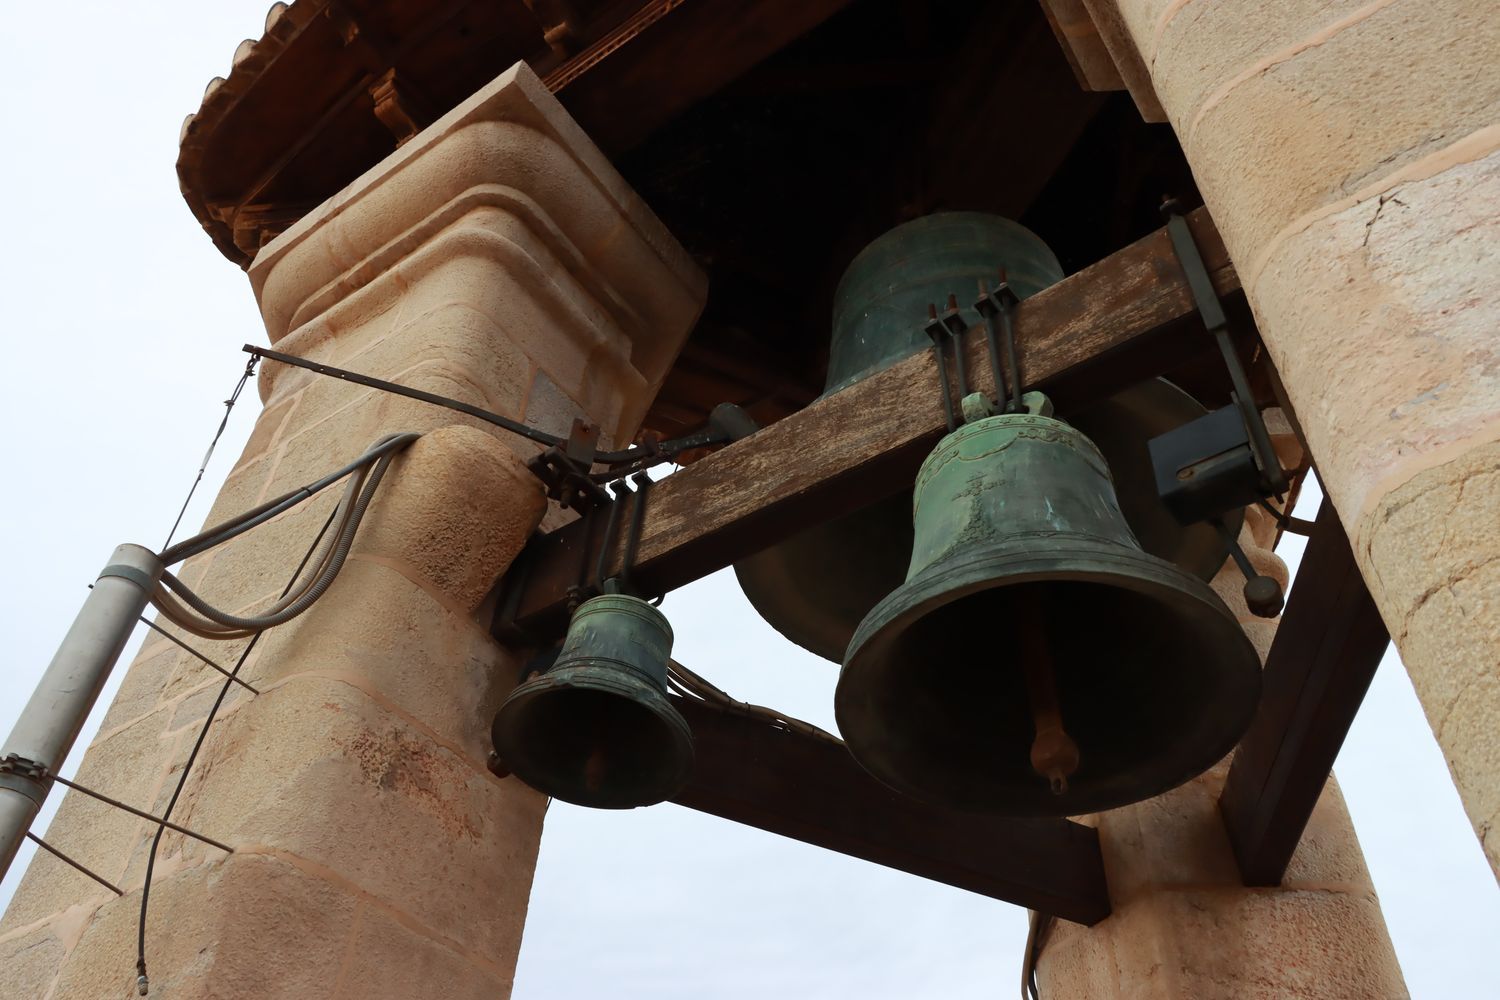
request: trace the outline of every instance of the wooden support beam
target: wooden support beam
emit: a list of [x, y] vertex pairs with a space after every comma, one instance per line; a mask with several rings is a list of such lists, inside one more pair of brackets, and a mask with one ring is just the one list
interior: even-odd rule
[[919, 803], [893, 792], [866, 773], [842, 746], [779, 728], [770, 723], [721, 710], [696, 700], [673, 698], [693, 729], [696, 763], [690, 783], [673, 801], [683, 806], [1072, 921], [1093, 925], [1111, 912], [1096, 830], [1062, 819], [1015, 820], [957, 812]]
[[[648, 592], [678, 588], [810, 526], [883, 498], [911, 484], [920, 462], [945, 430], [935, 362], [925, 351], [826, 398], [666, 478], [651, 489], [632, 577]], [[1213, 344], [1203, 332], [1185, 279], [1164, 228], [1027, 300], [1017, 309], [1015, 327], [1025, 384], [1050, 390], [1064, 414], [1071, 399], [1091, 399], [1117, 391]], [[578, 583], [591, 540], [587, 524], [575, 523], [535, 540], [507, 580], [508, 591], [497, 612], [497, 632], [547, 638], [565, 629], [568, 588]], [[1220, 295], [1235, 293], [1240, 286], [1222, 243], [1206, 213], [1199, 209], [1188, 218]], [[994, 391], [983, 336], [968, 335], [968, 371], [976, 389]], [[605, 567], [612, 574], [620, 569], [624, 538], [618, 538]], [[976, 289], [954, 289], [970, 303]]]
[[1264, 669], [1263, 695], [1256, 718], [1237, 750], [1220, 799], [1221, 812], [1246, 885], [1279, 885], [1388, 643], [1388, 632], [1356, 566], [1348, 539], [1330, 502], [1324, 500]]

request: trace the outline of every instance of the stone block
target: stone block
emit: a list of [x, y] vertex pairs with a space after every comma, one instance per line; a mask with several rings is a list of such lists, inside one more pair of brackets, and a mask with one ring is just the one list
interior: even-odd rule
[[[142, 809], [149, 809], [156, 796], [170, 747], [161, 737], [168, 713], [163, 709], [92, 744], [75, 777], [78, 783]], [[56, 815], [42, 837], [62, 851], [107, 879], [117, 880], [125, 868], [143, 820], [77, 792], [58, 787], [51, 794], [64, 796]], [[0, 934], [56, 914], [81, 901], [98, 901], [113, 895], [108, 890], [46, 852], [37, 851], [0, 923]]]
[[[1369, 7], [1369, 0], [1333, 0], [1312, 4], [1296, 0], [1258, 0], [1254, 3], [1153, 0], [1133, 3], [1126, 1], [1121, 8], [1150, 8], [1158, 17], [1132, 19], [1132, 30], [1150, 32], [1144, 37], [1136, 33], [1138, 42], [1149, 47], [1156, 89], [1178, 134], [1186, 137], [1203, 102], [1263, 61], [1276, 58], [1296, 47], [1310, 44], [1351, 15], [1357, 17]], [[1170, 14], [1164, 22], [1159, 19], [1162, 14]]]
[[[508, 338], [505, 326], [450, 291], [446, 301], [399, 321], [392, 329], [351, 354], [345, 351], [356, 332], [320, 343], [303, 356], [404, 385], [408, 372], [425, 362], [440, 362], [466, 375], [473, 388], [460, 400], [512, 418], [519, 416], [531, 365], [526, 353]], [[353, 402], [382, 392], [307, 372], [313, 380], [303, 382], [295, 389], [301, 401], [292, 431], [300, 431]], [[279, 394], [292, 366], [279, 366], [282, 370], [275, 385]], [[444, 412], [433, 404], [423, 404], [437, 413]]]
[[143, 649], [141, 654], [128, 667], [116, 695], [100, 725], [100, 733], [108, 733], [151, 712], [157, 707], [169, 680], [179, 667], [178, 650], [164, 641]]
[[1181, 13], [1184, 7], [1190, 5], [1193, 0], [1115, 0], [1121, 22], [1134, 42], [1143, 61], [1156, 75], [1159, 71], [1155, 65], [1156, 41], [1169, 18]]
[[[427, 433], [442, 427], [458, 425], [473, 427], [499, 439], [512, 435], [480, 419], [427, 403], [373, 390], [355, 396], [315, 424], [299, 428], [287, 438], [272, 488], [274, 494], [309, 483], [357, 458], [383, 435], [401, 432]], [[425, 361], [398, 375], [401, 384], [483, 406], [482, 396], [468, 374], [441, 360]]]
[[233, 683], [225, 690], [223, 679], [216, 675], [204, 681], [200, 687], [180, 700], [173, 706], [167, 730], [169, 734], [185, 734], [189, 740], [195, 738], [214, 706], [218, 705], [215, 719], [227, 712], [250, 694], [246, 689]]
[[215, 832], [246, 852], [283, 851], [409, 915], [426, 929], [475, 954], [491, 953], [511, 940], [529, 894], [545, 799], [512, 778], [501, 782], [430, 737], [424, 730], [346, 683], [304, 675], [247, 702], [215, 729], [178, 809], [184, 824]]
[[1378, 496], [1419, 471], [1455, 459], [1468, 447], [1500, 435], [1500, 338], [1500, 300], [1489, 291], [1500, 286], [1500, 217], [1492, 209], [1500, 200], [1500, 152], [1491, 152], [1323, 217], [1277, 246], [1250, 292], [1251, 303], [1319, 466], [1320, 477], [1359, 551], [1368, 543], [1369, 509]]
[[[237, 997], [297, 998], [327, 996], [345, 954], [356, 901], [348, 892], [304, 871], [285, 859], [238, 853], [206, 866], [177, 872], [154, 882], [146, 929], [147, 960], [152, 996], [183, 1000]], [[137, 890], [103, 905], [62, 968], [52, 1000], [92, 1000], [135, 995], [136, 928], [140, 902]]]
[[515, 955], [519, 950], [524, 910], [514, 911], [514, 934], [509, 940], [496, 944], [493, 951], [484, 955], [466, 955], [451, 943], [415, 932], [395, 914], [381, 907], [368, 906], [360, 911], [357, 929], [332, 996], [333, 1000], [367, 1000], [372, 983], [379, 983], [384, 997], [429, 997], [447, 1000], [492, 1000], [510, 995], [513, 976], [510, 963], [500, 967], [490, 959], [490, 955]]
[[1046, 960], [1039, 962], [1038, 977], [1039, 994], [1051, 1000], [1117, 1000], [1123, 996], [1112, 936], [1096, 929], [1065, 922], [1056, 922], [1044, 940], [1043, 953]]
[[[224, 678], [219, 673], [185, 650], [174, 653], [174, 669], [161, 694], [161, 703], [185, 698], [206, 687], [216, 690]], [[226, 670], [233, 671], [240, 657], [251, 642], [250, 637], [228, 640], [210, 640], [188, 635], [184, 637], [185, 641]], [[249, 680], [255, 654], [253, 651], [239, 675]], [[295, 566], [294, 561], [284, 569], [288, 575]]]
[[[338, 502], [344, 483], [340, 482], [278, 516], [211, 550], [212, 559], [206, 562], [196, 581], [183, 580], [197, 595], [218, 609], [235, 614], [251, 614], [272, 602], [288, 584], [294, 571]], [[194, 636], [175, 629], [185, 639], [211, 657], [210, 648], [222, 655], [221, 642]], [[201, 671], [192, 670], [190, 674], [201, 678]], [[324, 471], [332, 471], [335, 466], [329, 462]], [[164, 627], [175, 628], [168, 622]]]
[[[1492, 660], [1450, 709], [1445, 719], [1434, 728], [1461, 798], [1494, 872], [1500, 877], [1500, 832], [1493, 824], [1493, 818], [1500, 813], [1500, 746], [1500, 678]], [[1494, 573], [1491, 581], [1500, 582], [1500, 573]]]
[[484, 432], [459, 426], [437, 429], [409, 447], [383, 485], [379, 503], [371, 507], [355, 541], [355, 553], [403, 564], [461, 612], [472, 613], [522, 548], [540, 520], [547, 503], [542, 485], [513, 453]]
[[66, 954], [66, 946], [58, 937], [53, 926], [49, 924], [0, 941], [0, 967], [5, 970], [0, 979], [0, 1000], [38, 1000], [47, 996]]
[[490, 749], [489, 728], [501, 701], [514, 684], [518, 664], [488, 636], [479, 624], [457, 615], [391, 567], [352, 557], [338, 580], [319, 603], [303, 617], [264, 636], [249, 679], [264, 690], [299, 674], [312, 673], [345, 678], [399, 708], [467, 756], [476, 768], [482, 766]]
[[[1343, 198], [1493, 122], [1500, 99], [1500, 74], [1493, 73], [1493, 57], [1500, 45], [1500, 20], [1471, 0], [1400, 0], [1242, 80], [1202, 113], [1182, 144], [1232, 257], [1249, 283], [1256, 279], [1255, 261], [1276, 235], [1296, 220]], [[1182, 59], [1197, 60], [1196, 47], [1216, 48], [1215, 37], [1186, 32], [1179, 43]], [[1276, 23], [1261, 16], [1259, 3], [1248, 16], [1244, 4], [1233, 4], [1249, 29]], [[1343, 314], [1320, 303], [1320, 310], [1333, 317]], [[1158, 75], [1164, 75], [1164, 52], [1157, 57]]]
[[1159, 894], [1139, 914], [1121, 914], [1126, 919], [1116, 946], [1117, 954], [1135, 957], [1157, 953], [1163, 961], [1162, 973], [1173, 988], [1125, 994], [1142, 997], [1179, 996], [1205, 1000], [1255, 998], [1298, 1000], [1404, 1000], [1408, 995], [1374, 894], [1282, 889], [1248, 890], [1238, 886], [1221, 890], [1203, 889]]
[[[234, 468], [239, 469], [245, 467], [256, 459], [267, 454], [279, 444], [282, 430], [292, 421], [297, 402], [296, 398], [286, 398], [269, 404], [263, 408]], [[262, 360], [262, 365], [274, 363]]]
[[1173, 888], [1210, 884], [1230, 886], [1239, 883], [1239, 874], [1216, 803], [1222, 787], [1225, 765], [1221, 764], [1205, 775], [1153, 798], [1101, 814], [1098, 825], [1112, 902], [1119, 908], [1141, 895], [1155, 894]]
[[1374, 891], [1364, 857], [1353, 827], [1352, 821], [1335, 777], [1330, 775], [1308, 821], [1283, 878], [1283, 885], [1290, 888], [1313, 888], [1341, 886], [1351, 891]]

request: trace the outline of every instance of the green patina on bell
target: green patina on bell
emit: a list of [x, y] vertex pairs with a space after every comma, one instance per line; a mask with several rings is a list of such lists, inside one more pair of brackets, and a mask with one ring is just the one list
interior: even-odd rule
[[598, 808], [629, 808], [657, 803], [672, 797], [686, 782], [694, 761], [690, 728], [666, 695], [667, 668], [674, 636], [665, 617], [647, 602], [625, 594], [604, 594], [579, 605], [554, 665], [546, 673], [517, 685], [502, 706], [491, 729], [495, 747], [505, 767], [531, 787], [566, 802]]
[[[871, 243], [851, 263], [836, 289], [829, 368], [824, 397], [932, 346], [922, 329], [928, 303], [942, 304], [950, 293], [973, 296], [980, 280], [995, 281], [1002, 265], [1012, 288], [1023, 299], [1061, 280], [1064, 273], [1054, 254], [1038, 236], [1011, 220], [983, 213], [949, 212], [926, 216], [897, 227]], [[760, 615], [793, 642], [829, 660], [839, 663], [860, 620], [904, 579], [911, 547], [910, 492], [906, 491], [824, 524], [734, 564], [740, 586]], [[1115, 474], [1126, 519], [1146, 550], [1208, 580], [1224, 563], [1228, 548], [1212, 526], [1183, 527], [1160, 505], [1146, 442], [1207, 412], [1196, 400], [1170, 384], [1156, 378], [1066, 417], [1096, 438]]]
[[1251, 720], [1259, 697], [1260, 663], [1252, 644], [1219, 598], [1198, 577], [1141, 550], [1121, 511], [1104, 457], [1087, 437], [1062, 420], [1026, 413], [985, 417], [946, 436], [922, 466], [914, 493], [914, 539], [906, 580], [862, 620], [847, 652], [834, 700], [838, 724], [851, 752], [868, 771], [900, 792], [953, 807], [1021, 816], [1086, 814], [1154, 796], [1201, 773], [1233, 748]]
[[846, 268], [835, 293], [828, 373], [823, 396], [829, 395], [930, 346], [931, 342], [922, 329], [928, 303], [941, 307], [950, 293], [966, 296], [971, 303], [980, 279], [994, 284], [1003, 266], [1012, 290], [1023, 299], [1063, 279], [1062, 265], [1043, 240], [1020, 224], [1000, 216], [971, 212], [941, 212], [919, 218], [892, 229], [865, 247]]

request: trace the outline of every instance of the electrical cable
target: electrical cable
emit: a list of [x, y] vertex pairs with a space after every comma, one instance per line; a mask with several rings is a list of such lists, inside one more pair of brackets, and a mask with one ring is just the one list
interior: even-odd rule
[[[174, 791], [161, 816], [163, 822], [169, 819], [181, 795], [193, 766], [219, 710], [234, 681], [258, 642], [262, 633], [256, 632], [243, 650], [210, 709], [179, 777]], [[145, 955], [145, 931], [154, 865], [166, 826], [158, 826], [148, 856], [138, 921], [137, 985], [140, 996], [148, 995], [149, 985]], [[292, 589], [334, 523], [338, 513], [337, 509], [330, 514], [297, 567], [283, 592], [283, 596]]]
[[[263, 357], [330, 377], [436, 405], [471, 416], [548, 447], [557, 447], [566, 444], [566, 438], [534, 428], [524, 423], [458, 400], [276, 351], [247, 344], [241, 349], [255, 357]], [[670, 459], [680, 452], [710, 445], [728, 443], [734, 436], [711, 426], [706, 430], [661, 443], [596, 453], [593, 457], [594, 462], [611, 466], [628, 465], [627, 472]], [[609, 472], [602, 481], [608, 481], [618, 477], [622, 472]]]
[[827, 731], [804, 721], [787, 716], [771, 708], [739, 701], [698, 674], [672, 659], [668, 666], [668, 685], [682, 693], [693, 695], [706, 702], [717, 705], [732, 713], [769, 722], [780, 728], [842, 747], [844, 742]]
[[224, 401], [225, 412], [205, 454], [195, 477], [163, 544], [164, 549], [169, 546], [203, 477], [217, 445], [227, 426], [232, 410], [249, 378], [252, 377], [259, 359], [253, 356], [247, 363], [244, 371], [228, 399]]
[[163, 550], [160, 557], [166, 565], [172, 565], [224, 542], [294, 506], [362, 467], [370, 464], [382, 454], [404, 447], [416, 438], [416, 434], [388, 435], [358, 458], [313, 483], [279, 496], [184, 541]]
[[1055, 920], [1053, 916], [1032, 910], [1027, 912], [1029, 918], [1028, 931], [1024, 951], [1021, 981], [1021, 1000], [1041, 1000], [1037, 978], [1037, 965], [1045, 939]]
[[[217, 609], [195, 593], [175, 575], [165, 570], [150, 600], [170, 622], [193, 634], [212, 639], [241, 638], [288, 621], [302, 613], [325, 592], [341, 569], [352, 545], [355, 534], [382, 479], [395, 457], [394, 451], [382, 447], [389, 444], [407, 444], [418, 436], [405, 434], [385, 437], [366, 453], [367, 459], [373, 456], [373, 464], [355, 471], [334, 511], [336, 529], [314, 555], [312, 572], [305, 582], [293, 584], [275, 603], [252, 616], [239, 616]], [[221, 540], [225, 542], [255, 525], [247, 522]]]

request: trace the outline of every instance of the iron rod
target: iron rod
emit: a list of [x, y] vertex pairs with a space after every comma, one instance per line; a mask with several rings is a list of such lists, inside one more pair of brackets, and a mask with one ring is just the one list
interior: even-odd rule
[[1009, 395], [1001, 358], [999, 340], [997, 331], [995, 299], [990, 295], [988, 282], [981, 279], [979, 283], [979, 299], [976, 308], [984, 320], [986, 343], [992, 376], [995, 387], [997, 412], [1010, 412]]
[[923, 330], [932, 341], [934, 357], [936, 362], [940, 395], [942, 400], [946, 424], [947, 433], [955, 432], [957, 425], [954, 408], [947, 379], [947, 369], [944, 344], [948, 339], [946, 327], [937, 320], [937, 307], [929, 302], [928, 309], [928, 321]]
[[215, 847], [232, 854], [234, 849], [223, 843], [165, 819], [131, 806], [123, 802], [58, 775], [52, 775], [53, 779], [63, 785], [111, 806]]
[[44, 840], [28, 830], [24, 836], [31, 840], [40, 847], [70, 866], [84, 874], [112, 891], [117, 895], [124, 896], [123, 890]]
[[139, 620], [149, 628], [160, 634], [216, 671], [255, 694], [261, 693], [257, 689], [228, 670], [189, 645], [178, 637], [145, 617], [140, 615]]
[[1008, 284], [1003, 284], [1000, 299], [1000, 313], [1002, 334], [1012, 386], [1012, 395], [1007, 407], [1007, 412], [1020, 412], [1022, 408], [1023, 384], [1013, 324], [1014, 294], [1009, 291]]

